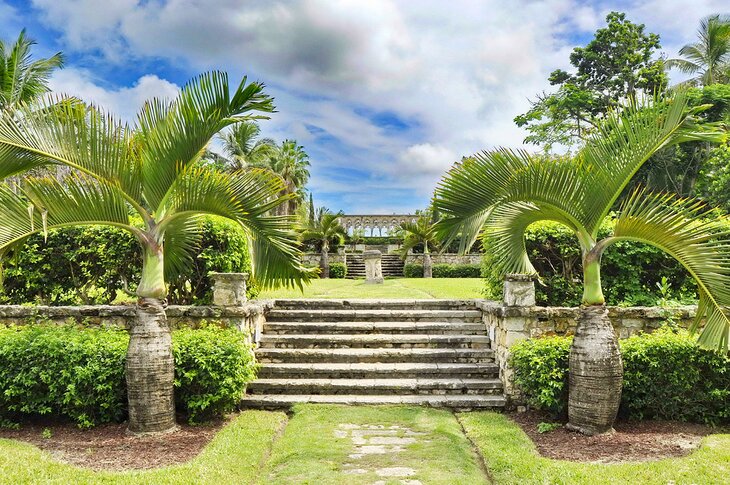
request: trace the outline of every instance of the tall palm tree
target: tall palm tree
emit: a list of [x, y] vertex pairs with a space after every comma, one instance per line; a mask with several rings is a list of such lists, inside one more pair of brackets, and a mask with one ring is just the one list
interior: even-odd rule
[[665, 64], [668, 68], [676, 68], [684, 73], [697, 75], [687, 83], [705, 86], [730, 81], [730, 17], [717, 15], [712, 15], [702, 20], [697, 33], [699, 38], [698, 42], [685, 45], [680, 49], [679, 54], [682, 58], [668, 59]]
[[498, 150], [482, 153], [453, 167], [436, 190], [434, 205], [444, 217], [438, 224], [437, 233], [450, 240], [462, 233], [461, 250], [469, 247], [483, 228], [502, 273], [535, 273], [525, 248], [525, 228], [539, 220], [553, 220], [566, 226], [574, 232], [582, 252], [584, 290], [580, 315], [570, 355], [569, 418], [571, 428], [589, 434], [605, 432], [612, 427], [619, 406], [623, 370], [616, 337], [608, 317], [601, 285], [600, 271], [602, 253], [615, 242], [624, 240], [635, 241], [655, 246], [677, 259], [697, 281], [700, 300], [697, 319], [705, 317], [705, 326], [699, 338], [700, 344], [727, 352], [730, 322], [724, 308], [730, 301], [730, 233], [727, 219], [711, 218], [702, 203], [640, 188], [624, 199], [617, 214], [612, 236], [597, 241], [599, 229], [632, 177], [651, 155], [661, 148], [687, 140], [722, 141], [727, 137], [724, 132], [712, 132], [695, 124], [694, 114], [702, 108], [689, 109], [685, 93], [681, 92], [666, 100], [643, 101], [608, 116], [575, 157], [547, 161], [523, 151]]
[[233, 126], [230, 130], [220, 135], [220, 139], [224, 145], [224, 151], [231, 161], [233, 165], [233, 169], [239, 170], [251, 166], [259, 166], [268, 162], [268, 160], [276, 155], [277, 149], [276, 144], [271, 138], [258, 138], [261, 130], [258, 124], [254, 121], [246, 121]]
[[[197, 162], [212, 138], [225, 127], [247, 120], [251, 112], [271, 112], [274, 106], [260, 83], [247, 83], [245, 78], [230, 92], [227, 74], [219, 72], [203, 74], [186, 85], [172, 102], [152, 98], [140, 110], [134, 130], [94, 108], [63, 101], [46, 103], [38, 111], [21, 105], [17, 116], [6, 112], [0, 116], [0, 180], [11, 175], [25, 174], [20, 194], [0, 186], [0, 250], [20, 242], [34, 232], [81, 225], [110, 225], [129, 231], [138, 239], [143, 257], [143, 269], [137, 292], [136, 320], [131, 323], [126, 369], [129, 410], [129, 429], [133, 432], [158, 432], [174, 428], [173, 369], [170, 332], [166, 320], [166, 280], [187, 265], [199, 234], [198, 221], [206, 214], [222, 216], [240, 224], [250, 235], [255, 280], [264, 286], [301, 285], [312, 273], [301, 265], [291, 218], [268, 215], [271, 210], [289, 199], [276, 197], [284, 186], [280, 179], [263, 170], [223, 172]], [[32, 168], [49, 165], [67, 166], [73, 170], [64, 180], [27, 175]], [[140, 218], [144, 222], [137, 226], [129, 214]]]
[[22, 30], [12, 47], [0, 39], [0, 110], [6, 110], [11, 109], [21, 103], [29, 103], [36, 100], [48, 91], [48, 81], [53, 71], [63, 66], [63, 55], [59, 52], [48, 58], [32, 60], [30, 48], [37, 43], [26, 36], [25, 30]]
[[330, 243], [334, 241], [338, 244], [343, 244], [346, 233], [345, 229], [339, 222], [339, 218], [343, 214], [340, 212], [335, 214], [326, 208], [320, 208], [317, 212], [317, 214], [313, 221], [309, 221], [302, 227], [300, 238], [303, 242], [314, 241], [320, 245], [321, 251], [320, 265], [322, 278], [329, 278], [329, 253]]
[[285, 215], [291, 215], [295, 213], [298, 206], [304, 196], [304, 188], [309, 179], [310, 175], [308, 167], [310, 166], [309, 158], [303, 147], [294, 140], [285, 140], [278, 149], [275, 155], [261, 162], [254, 165], [254, 166], [267, 168], [282, 178], [285, 183], [285, 188], [282, 192], [282, 195], [294, 195], [289, 200], [288, 204], [280, 206], [280, 211]]
[[414, 247], [422, 244], [424, 249], [423, 270], [423, 278], [432, 278], [432, 261], [430, 251], [430, 247], [437, 248], [439, 245], [439, 240], [430, 217], [427, 213], [419, 216], [415, 223], [411, 222], [404, 222], [398, 227], [403, 236], [403, 244], [400, 250], [403, 260]]

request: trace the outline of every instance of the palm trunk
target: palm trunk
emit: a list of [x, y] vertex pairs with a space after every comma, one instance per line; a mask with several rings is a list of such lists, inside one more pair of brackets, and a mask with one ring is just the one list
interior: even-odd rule
[[153, 433], [174, 430], [176, 426], [173, 389], [174, 375], [174, 362], [172, 352], [171, 333], [166, 319], [165, 306], [164, 264], [161, 247], [144, 249], [145, 256], [142, 277], [137, 293], [139, 297], [136, 312], [137, 317], [130, 329], [130, 339], [126, 361], [126, 377], [129, 411], [129, 431], [135, 433]]
[[423, 276], [425, 278], [432, 278], [432, 259], [430, 254], [427, 248], [426, 248], [424, 252]]
[[325, 241], [322, 246], [321, 259], [320, 263], [322, 271], [322, 278], [329, 278], [329, 269], [330, 271], [329, 262], [329, 258], [328, 253], [329, 249], [329, 245], [327, 241]]
[[611, 431], [619, 408], [622, 388], [623, 368], [618, 341], [608, 316], [601, 287], [600, 272], [600, 250], [586, 257], [584, 264], [584, 292], [583, 303], [569, 357], [569, 396], [568, 409], [569, 419], [568, 428], [589, 435], [593, 435]]

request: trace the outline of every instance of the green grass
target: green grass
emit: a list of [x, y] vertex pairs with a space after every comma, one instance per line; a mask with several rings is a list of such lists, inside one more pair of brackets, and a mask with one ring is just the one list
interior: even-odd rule
[[399, 278], [395, 279], [386, 279], [383, 284], [365, 284], [364, 280], [332, 279], [320, 279], [314, 280], [304, 288], [303, 292], [298, 289], [282, 289], [262, 292], [258, 297], [259, 299], [294, 298], [327, 298], [336, 299], [340, 298], [409, 299], [473, 299], [482, 298], [483, 281], [479, 278]]
[[532, 442], [519, 427], [503, 415], [489, 412], [461, 413], [460, 419], [468, 435], [482, 453], [495, 483], [502, 484], [588, 484], [606, 483], [617, 484], [712, 484], [727, 483], [730, 472], [730, 434], [711, 435], [704, 439], [701, 448], [687, 457], [640, 463], [610, 464], [582, 463], [548, 459], [539, 456]]

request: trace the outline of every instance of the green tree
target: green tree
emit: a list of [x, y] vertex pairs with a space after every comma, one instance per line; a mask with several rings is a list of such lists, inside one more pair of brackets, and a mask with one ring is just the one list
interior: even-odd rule
[[402, 258], [405, 259], [409, 252], [417, 246], [422, 245], [424, 253], [423, 260], [423, 278], [432, 278], [432, 260], [430, 250], [439, 248], [439, 240], [434, 228], [431, 215], [430, 213], [420, 214], [416, 222], [403, 222], [399, 227], [399, 233], [403, 240], [403, 244], [400, 250]]
[[0, 40], [0, 110], [6, 110], [13, 109], [22, 103], [26, 104], [36, 100], [48, 91], [48, 81], [54, 70], [63, 66], [63, 55], [59, 52], [48, 58], [32, 60], [31, 47], [37, 43], [26, 36], [25, 30], [22, 30], [14, 44], [10, 45], [4, 41]]
[[[37, 111], [21, 105], [17, 112], [0, 115], [0, 179], [17, 174], [25, 175], [19, 194], [6, 187], [0, 187], [0, 250], [18, 243], [37, 231], [83, 225], [108, 225], [132, 232], [141, 247], [143, 266], [137, 293], [136, 319], [131, 324], [126, 370], [129, 411], [129, 429], [133, 432], [158, 432], [174, 428], [173, 367], [170, 332], [165, 313], [167, 281], [189, 264], [199, 233], [198, 223], [203, 215], [217, 215], [240, 224], [251, 238], [254, 278], [263, 286], [300, 285], [312, 274], [301, 265], [291, 218], [267, 215], [289, 197], [277, 197], [284, 184], [263, 169], [225, 173], [197, 163], [210, 140], [225, 127], [248, 120], [252, 112], [271, 112], [274, 106], [260, 83], [247, 83], [245, 78], [231, 91], [226, 73], [205, 73], [187, 84], [172, 102], [152, 98], [139, 112], [135, 130], [94, 108], [71, 102], [46, 103]], [[51, 177], [35, 177], [27, 173], [34, 168], [49, 165], [66, 166], [73, 170], [61, 181]], [[135, 225], [132, 217], [140, 218], [143, 224]]]
[[708, 86], [717, 83], [722, 83], [730, 81], [730, 16], [713, 15], [703, 19], [697, 32], [698, 38], [697, 42], [684, 45], [679, 52], [680, 58], [674, 58], [666, 61], [666, 68], [675, 68], [684, 73], [696, 75], [685, 83], [696, 85]]
[[310, 164], [308, 155], [302, 146], [297, 144], [296, 140], [285, 140], [277, 150], [274, 156], [268, 158], [256, 163], [252, 164], [252, 166], [265, 168], [280, 176], [284, 181], [285, 187], [282, 191], [282, 196], [287, 195], [292, 195], [287, 204], [283, 204], [280, 208], [280, 212], [285, 215], [291, 215], [296, 213], [297, 208], [304, 197], [306, 184], [310, 178], [309, 168]]
[[320, 265], [322, 278], [329, 278], [329, 253], [330, 245], [333, 241], [338, 245], [343, 244], [346, 234], [346, 230], [339, 222], [339, 218], [343, 214], [340, 212], [335, 214], [326, 208], [320, 208], [317, 212], [316, 216], [312, 221], [308, 221], [301, 229], [300, 239], [304, 242], [316, 242], [320, 247], [321, 254]]
[[576, 69], [573, 75], [561, 69], [552, 72], [549, 78], [550, 85], [557, 86], [556, 93], [539, 95], [528, 112], [518, 116], [514, 120], [517, 125], [526, 128], [529, 133], [524, 142], [550, 147], [554, 144], [571, 145], [578, 143], [589, 133], [596, 128], [597, 120], [605, 116], [609, 110], [620, 106], [621, 101], [634, 98], [638, 92], [652, 93], [663, 90], [667, 82], [662, 60], [653, 60], [652, 57], [660, 47], [659, 35], [644, 32], [644, 25], [631, 23], [623, 13], [611, 12], [606, 17], [607, 27], [598, 29], [593, 40], [585, 47], [576, 47], [570, 55], [570, 63]]
[[730, 232], [727, 219], [711, 218], [702, 203], [640, 188], [624, 199], [616, 215], [612, 234], [599, 240], [598, 231], [636, 171], [659, 149], [688, 140], [723, 141], [727, 135], [723, 132], [703, 131], [692, 116], [702, 108], [690, 109], [684, 92], [671, 98], [630, 104], [621, 111], [612, 112], [599, 126], [576, 156], [547, 162], [524, 151], [497, 150], [480, 154], [452, 168], [436, 190], [434, 205], [444, 217], [438, 224], [439, 235], [451, 239], [462, 233], [461, 250], [469, 247], [482, 229], [502, 274], [513, 273], [533, 274], [535, 270], [525, 249], [525, 229], [536, 221], [552, 220], [565, 226], [575, 234], [581, 250], [584, 288], [580, 315], [570, 356], [569, 420], [571, 428], [590, 434], [605, 432], [612, 427], [619, 406], [623, 370], [616, 336], [609, 320], [600, 279], [601, 257], [605, 250], [618, 241], [635, 241], [655, 246], [678, 260], [696, 280], [699, 290], [698, 318], [705, 317], [706, 322], [698, 342], [727, 352], [728, 348], [730, 323], [723, 306], [730, 303]]
[[220, 135], [220, 138], [224, 146], [224, 151], [231, 162], [231, 169], [238, 170], [251, 166], [255, 167], [267, 163], [269, 159], [276, 156], [277, 152], [277, 147], [275, 142], [269, 138], [259, 138], [260, 132], [260, 126], [254, 121], [246, 121], [233, 126], [230, 130]]

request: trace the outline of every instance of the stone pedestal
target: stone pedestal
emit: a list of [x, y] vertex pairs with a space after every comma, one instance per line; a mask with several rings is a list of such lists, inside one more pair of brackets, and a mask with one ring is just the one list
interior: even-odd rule
[[337, 254], [341, 256], [345, 256], [345, 246], [343, 245], [338, 245], [337, 248]]
[[248, 273], [212, 273], [208, 274], [214, 283], [213, 290], [213, 304], [217, 306], [242, 306], [247, 300], [246, 292], [247, 288], [247, 281], [249, 277]]
[[378, 250], [367, 250], [363, 252], [363, 257], [365, 265], [366, 280], [365, 284], [381, 284], [385, 281], [382, 275], [382, 253]]
[[533, 277], [529, 275], [517, 274], [511, 274], [505, 276], [503, 292], [503, 301], [506, 306], [534, 306], [536, 302], [535, 295], [535, 289]]

